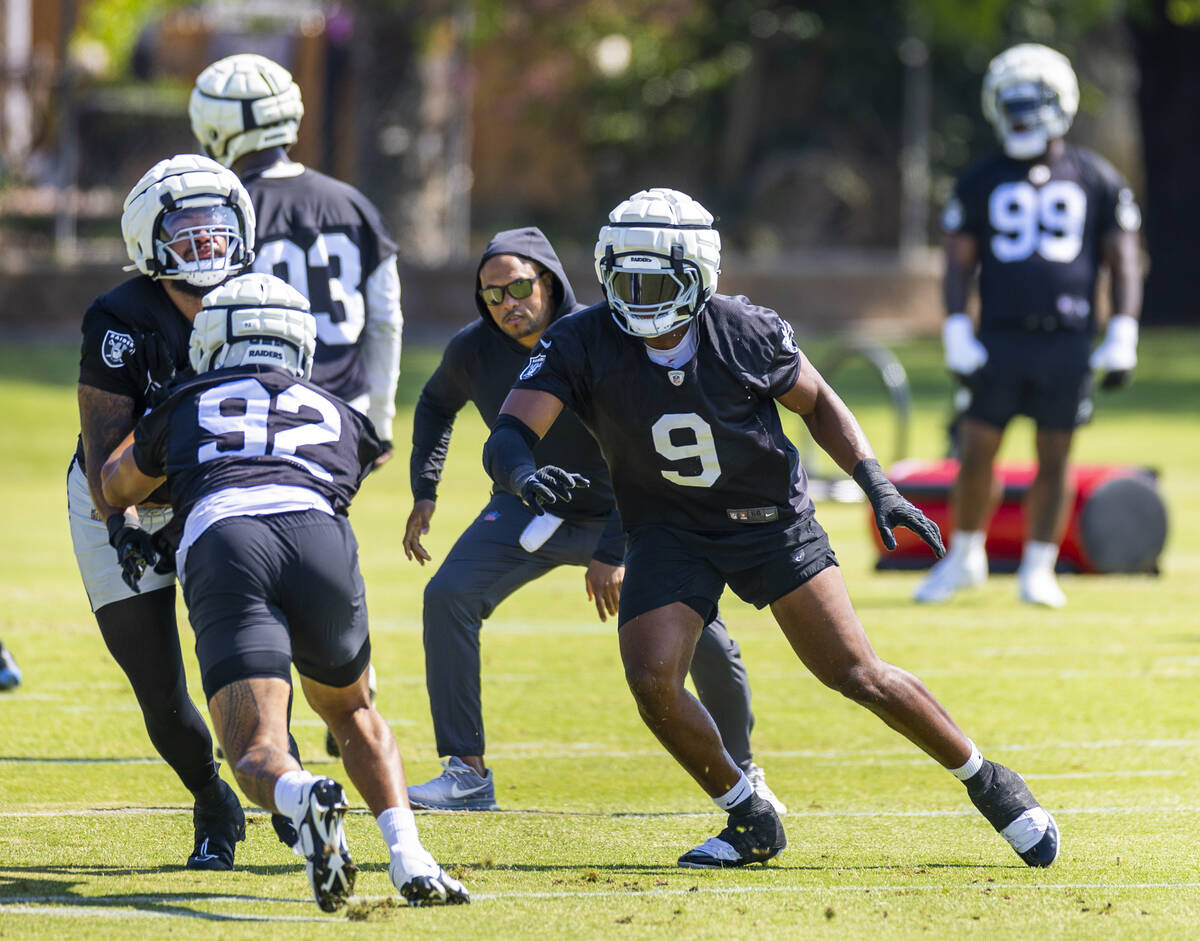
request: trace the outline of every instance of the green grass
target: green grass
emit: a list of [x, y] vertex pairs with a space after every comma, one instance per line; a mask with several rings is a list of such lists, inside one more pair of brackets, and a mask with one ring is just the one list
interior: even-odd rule
[[[5, 537], [0, 543], [0, 634], [26, 670], [24, 686], [0, 697], [0, 937], [255, 938], [414, 936], [499, 938], [973, 937], [1195, 937], [1200, 916], [1200, 722], [1196, 690], [1200, 664], [1200, 334], [1175, 332], [1145, 336], [1138, 379], [1130, 389], [1102, 398], [1096, 421], [1078, 435], [1077, 459], [1158, 467], [1172, 525], [1161, 577], [1065, 577], [1070, 606], [1055, 613], [1017, 605], [1011, 576], [941, 608], [908, 603], [917, 574], [876, 574], [863, 506], [820, 505], [860, 614], [881, 654], [921, 675], [988, 755], [1020, 769], [1062, 826], [1064, 852], [1052, 870], [1028, 871], [972, 809], [958, 784], [872, 716], [821, 687], [798, 665], [769, 616], [726, 596], [725, 615], [743, 650], [755, 695], [757, 758], [788, 807], [789, 851], [762, 870], [716, 873], [679, 870], [674, 859], [722, 825], [715, 809], [642, 727], [622, 678], [612, 623], [601, 625], [584, 593], [581, 569], [560, 569], [504, 604], [483, 631], [485, 715], [501, 813], [419, 816], [423, 840], [475, 893], [470, 908], [417, 911], [390, 904], [385, 849], [367, 813], [349, 817], [350, 842], [362, 867], [355, 919], [322, 915], [311, 902], [301, 866], [277, 844], [265, 816], [255, 813], [234, 873], [195, 874], [181, 868], [190, 846], [190, 801], [148, 742], [132, 695], [101, 643], [75, 570], [66, 523], [63, 478], [76, 431], [73, 349], [25, 345], [0, 351], [0, 485]], [[414, 782], [436, 773], [420, 642], [421, 588], [434, 569], [405, 561], [399, 542], [410, 503], [404, 454], [369, 482], [352, 510], [369, 594], [381, 709], [393, 725]], [[437, 562], [485, 501], [481, 422], [470, 410], [460, 416], [429, 546]], [[897, 346], [913, 385], [915, 407], [910, 454], [940, 455], [949, 393], [934, 342]], [[869, 374], [849, 366], [835, 381], [887, 457], [890, 419]], [[407, 349], [396, 438], [407, 442], [416, 395], [439, 352]], [[295, 733], [312, 768], [344, 778], [340, 765], [322, 756], [322, 727], [302, 703], [295, 713]], [[1028, 459], [1033, 430], [1019, 422], [1007, 436], [1005, 458]]]

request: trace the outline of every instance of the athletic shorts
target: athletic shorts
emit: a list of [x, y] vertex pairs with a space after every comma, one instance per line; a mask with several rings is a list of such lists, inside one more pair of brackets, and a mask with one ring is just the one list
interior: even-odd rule
[[347, 519], [314, 510], [269, 515], [228, 517], [211, 525], [193, 544], [187, 554], [183, 590], [196, 640], [196, 649], [206, 698], [236, 680], [272, 675], [289, 681], [293, 662], [301, 675], [336, 688], [352, 685], [369, 663], [370, 649], [364, 584], [358, 566], [356, 538]]
[[[69, 524], [75, 556], [92, 610], [96, 611], [109, 604], [130, 598], [136, 594], [123, 580], [115, 549], [110, 544], [106, 522], [95, 509], [86, 478], [77, 461], [72, 459], [67, 476], [67, 488]], [[140, 526], [150, 532], [158, 532], [172, 519], [172, 508], [164, 506], [155, 508], [139, 507]], [[159, 574], [147, 567], [139, 583], [141, 592], [146, 593], [175, 585], [175, 573]]]
[[967, 382], [972, 397], [966, 415], [1002, 429], [1018, 414], [1032, 418], [1038, 427], [1053, 430], [1071, 430], [1088, 421], [1092, 414], [1090, 356], [1090, 334], [1080, 331], [1039, 332], [997, 331], [979, 335], [988, 352], [988, 360]]
[[718, 601], [727, 584], [741, 599], [761, 609], [795, 589], [826, 568], [838, 564], [827, 535], [809, 508], [785, 525], [748, 525], [736, 531], [716, 534], [702, 534], [661, 526], [639, 526], [628, 533], [625, 576], [621, 591], [619, 620], [622, 624], [634, 617], [675, 602], [682, 602], [693, 608], [707, 624], [716, 616]]

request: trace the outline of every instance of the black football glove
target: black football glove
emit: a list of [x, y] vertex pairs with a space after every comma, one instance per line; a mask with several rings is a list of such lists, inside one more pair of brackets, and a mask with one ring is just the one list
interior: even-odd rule
[[155, 548], [152, 535], [139, 527], [127, 526], [123, 513], [114, 513], [106, 522], [109, 534], [109, 541], [117, 553], [118, 561], [122, 569], [122, 578], [133, 591], [140, 593], [139, 582], [147, 567], [157, 565], [159, 561], [159, 554]]
[[591, 484], [587, 478], [552, 465], [546, 465], [538, 469], [522, 483], [520, 496], [527, 506], [539, 515], [544, 513], [543, 505], [559, 502], [569, 502], [572, 498], [572, 490], [578, 488], [587, 488]]
[[915, 533], [931, 548], [939, 559], [945, 555], [946, 550], [938, 527], [920, 510], [901, 495], [895, 486], [882, 471], [878, 461], [872, 459], [860, 461], [855, 467], [852, 475], [871, 503], [874, 513], [875, 523], [885, 546], [889, 551], [895, 549], [897, 544], [893, 531], [894, 527], [903, 526]]

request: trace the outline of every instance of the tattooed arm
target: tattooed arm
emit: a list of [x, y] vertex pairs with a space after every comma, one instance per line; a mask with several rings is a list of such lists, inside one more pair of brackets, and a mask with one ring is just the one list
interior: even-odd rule
[[95, 508], [102, 521], [126, 508], [110, 506], [103, 498], [102, 485], [102, 470], [109, 455], [135, 426], [134, 399], [80, 383], [78, 387], [78, 398], [81, 431], [87, 480]]

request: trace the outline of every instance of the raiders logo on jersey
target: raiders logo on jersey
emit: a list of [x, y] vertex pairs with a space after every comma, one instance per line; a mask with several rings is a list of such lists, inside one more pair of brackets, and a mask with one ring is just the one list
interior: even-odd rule
[[106, 333], [102, 341], [101, 352], [102, 359], [106, 365], [112, 368], [122, 368], [126, 354], [132, 353], [136, 347], [135, 341], [131, 335], [110, 329]]

